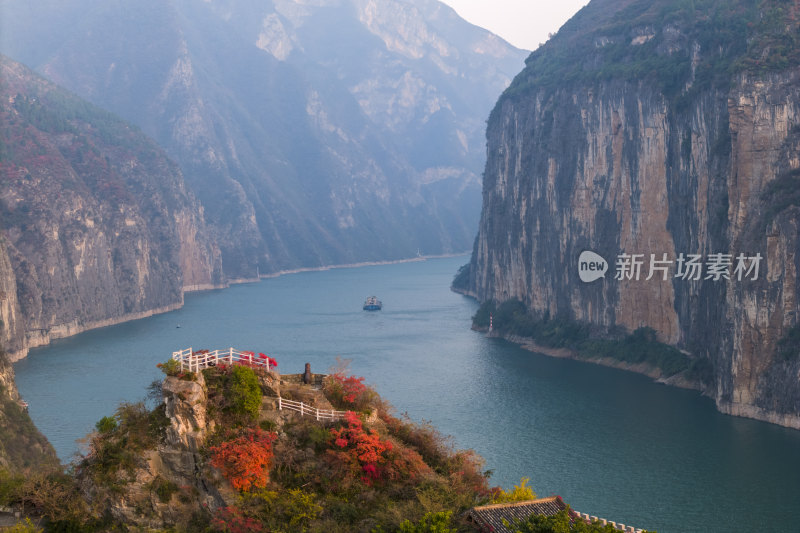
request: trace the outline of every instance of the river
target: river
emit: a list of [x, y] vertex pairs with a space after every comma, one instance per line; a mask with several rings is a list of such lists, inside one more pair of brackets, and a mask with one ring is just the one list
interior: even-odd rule
[[[317, 373], [336, 365], [336, 356], [349, 360], [352, 373], [361, 375], [401, 412], [418, 421], [429, 420], [459, 448], [472, 448], [485, 458], [493, 483], [509, 488], [526, 475], [539, 496], [559, 494], [578, 511], [661, 532], [798, 531], [800, 513], [800, 431], [717, 413], [712, 401], [695, 392], [662, 386], [641, 375], [580, 362], [546, 357], [470, 330], [477, 302], [448, 290], [454, 274], [467, 256], [414, 262], [291, 274], [220, 290], [188, 294], [183, 309], [149, 318], [87, 332], [33, 351], [15, 365], [18, 387], [30, 406], [30, 416], [52, 443], [63, 461], [69, 461], [80, 446], [76, 441], [88, 433], [102, 416], [112, 414], [119, 402], [143, 399], [147, 385], [163, 376], [155, 365], [168, 359], [174, 349], [234, 347], [273, 355], [284, 373], [301, 372], [307, 361]], [[364, 299], [373, 293], [385, 302], [382, 312], [361, 311]]]

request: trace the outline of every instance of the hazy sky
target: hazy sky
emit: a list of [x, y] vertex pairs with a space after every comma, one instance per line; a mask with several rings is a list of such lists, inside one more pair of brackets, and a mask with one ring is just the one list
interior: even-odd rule
[[502, 37], [517, 47], [533, 50], [541, 43], [546, 42], [548, 33], [554, 32], [583, 6], [587, 4], [589, 0], [564, 0], [556, 1], [524, 0], [441, 0], [455, 9], [461, 17], [476, 25], [483, 27]]

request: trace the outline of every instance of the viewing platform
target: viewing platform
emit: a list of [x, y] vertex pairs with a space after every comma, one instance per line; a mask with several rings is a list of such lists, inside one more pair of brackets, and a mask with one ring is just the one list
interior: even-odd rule
[[182, 371], [197, 372], [209, 367], [217, 366], [221, 364], [246, 364], [249, 366], [260, 367], [268, 371], [273, 371], [277, 366], [277, 362], [266, 354], [249, 351], [240, 351], [232, 347], [225, 349], [219, 349], [211, 351], [207, 350], [202, 350], [194, 351], [190, 347], [172, 353], [172, 358], [180, 363]]

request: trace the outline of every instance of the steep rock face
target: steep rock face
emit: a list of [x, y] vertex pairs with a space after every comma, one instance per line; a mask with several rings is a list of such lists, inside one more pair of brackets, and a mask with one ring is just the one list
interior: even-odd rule
[[175, 0], [126, 3], [98, 1], [52, 1], [35, 7], [26, 2], [5, 0], [0, 5], [3, 15], [2, 50], [89, 100], [130, 120], [159, 142], [178, 163], [201, 201], [222, 249], [225, 272], [232, 278], [243, 279], [291, 268], [407, 258], [419, 253], [436, 254], [467, 250], [472, 243], [480, 207], [480, 169], [484, 158], [483, 124], [491, 105], [521, 64], [524, 54], [496, 37], [463, 21], [450, 8], [431, 0], [349, 0], [248, 2]]
[[185, 188], [180, 172], [152, 142], [126, 124], [45, 81], [21, 65], [4, 58], [0, 62], [0, 112], [3, 144], [0, 159], [0, 223], [3, 232], [0, 247], [0, 307], [3, 323], [0, 338], [12, 359], [24, 356], [28, 349], [90, 328], [148, 315], [182, 305], [184, 289], [218, 286], [223, 283], [219, 251], [205, 230], [202, 207]]
[[[791, 66], [798, 52], [789, 46], [776, 53], [775, 40], [798, 32], [792, 10], [771, 2], [743, 3], [723, 13], [710, 4], [689, 13], [676, 2], [594, 2], [563, 27], [558, 36], [529, 58], [528, 65], [497, 104], [489, 123], [483, 211], [470, 271], [469, 291], [482, 301], [519, 299], [538, 316], [561, 316], [607, 328], [653, 327], [660, 338], [711, 364], [705, 391], [715, 398], [720, 410], [800, 428], [800, 363], [795, 356], [780, 356], [778, 347], [800, 320], [798, 169], [800, 165], [800, 75]], [[579, 255], [589, 249], [608, 261], [606, 277], [585, 284], [579, 277]], [[681, 276], [680, 255], [699, 254], [703, 269], [698, 279]], [[617, 265], [624, 255], [642, 254], [641, 276], [621, 276]], [[728, 279], [709, 277], [713, 254], [729, 254]], [[741, 43], [741, 31], [749, 32], [747, 44]], [[757, 280], [752, 266], [761, 258]]]
[[0, 469], [16, 472], [28, 472], [38, 469], [58, 468], [59, 464], [54, 448], [35, 427], [22, 403], [14, 381], [14, 372], [4, 353], [0, 352], [0, 429]]
[[13, 350], [24, 337], [25, 324], [20, 315], [20, 308], [17, 296], [17, 288], [16, 277], [8, 253], [5, 236], [0, 236], [0, 321], [0, 346], [7, 347], [4, 349]]

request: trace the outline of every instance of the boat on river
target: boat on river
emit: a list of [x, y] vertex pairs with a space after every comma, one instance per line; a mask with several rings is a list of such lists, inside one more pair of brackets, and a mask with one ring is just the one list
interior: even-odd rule
[[376, 311], [382, 309], [382, 302], [374, 296], [369, 296], [366, 300], [363, 306], [363, 310], [370, 311]]

